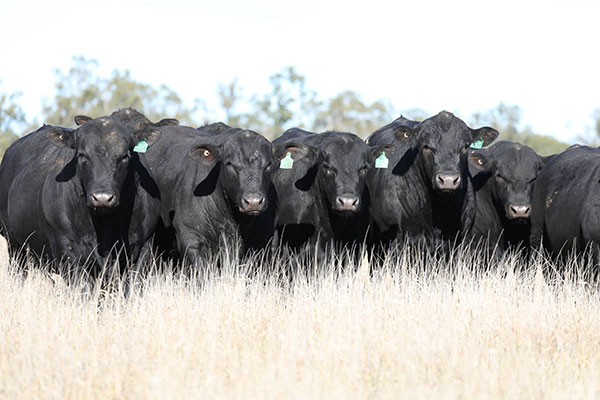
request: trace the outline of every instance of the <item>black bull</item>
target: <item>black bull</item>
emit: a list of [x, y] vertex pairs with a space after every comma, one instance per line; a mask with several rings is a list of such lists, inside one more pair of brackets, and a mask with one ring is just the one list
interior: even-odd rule
[[3, 233], [8, 239], [12, 249], [26, 246], [37, 255], [50, 259], [70, 259], [80, 263], [90, 257], [95, 266], [101, 266], [119, 253], [124, 259], [135, 262], [153, 232], [158, 216], [158, 198], [146, 169], [132, 149], [141, 139], [152, 144], [160, 134], [151, 127], [135, 131], [110, 116], [95, 119], [87, 119], [75, 130], [47, 125], [21, 138], [8, 149], [0, 166], [0, 215]]

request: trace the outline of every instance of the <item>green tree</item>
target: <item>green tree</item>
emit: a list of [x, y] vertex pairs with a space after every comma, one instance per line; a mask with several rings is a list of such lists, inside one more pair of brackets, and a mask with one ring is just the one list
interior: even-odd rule
[[358, 93], [351, 91], [344, 91], [326, 102], [325, 108], [318, 113], [313, 125], [313, 129], [320, 131], [333, 130], [350, 132], [362, 137], [366, 137], [375, 130], [380, 127], [391, 121], [392, 117], [392, 106], [387, 102], [382, 100], [376, 101], [370, 104], [365, 104]]
[[18, 134], [20, 134], [26, 123], [26, 117], [24, 112], [16, 100], [22, 95], [18, 92], [9, 94], [0, 92], [0, 159], [6, 150], [12, 143], [18, 139]]
[[499, 140], [504, 140], [518, 142], [531, 147], [539, 154], [544, 156], [561, 152], [569, 145], [559, 141], [549, 136], [536, 134], [532, 131], [530, 127], [520, 128], [522, 111], [518, 105], [508, 105], [504, 103], [500, 103], [495, 108], [482, 112], [477, 112], [472, 115], [471, 122], [473, 126], [481, 126], [486, 125], [496, 128], [500, 133]]
[[237, 79], [233, 79], [230, 83], [224, 84], [220, 83], [218, 86], [217, 92], [220, 104], [225, 113], [226, 118], [225, 123], [231, 126], [240, 127], [242, 116], [236, 112], [236, 106], [242, 99], [241, 89], [238, 84]]
[[271, 92], [258, 96], [253, 96], [250, 101], [252, 111], [242, 116], [242, 122], [269, 138], [273, 138], [281, 134], [285, 130], [292, 127], [308, 127], [314, 118], [316, 111], [320, 105], [315, 92], [306, 88], [304, 76], [296, 72], [293, 67], [288, 67], [268, 78], [271, 85]]
[[472, 125], [477, 126], [481, 126], [485, 125], [493, 127], [500, 132], [500, 139], [510, 141], [519, 142], [523, 143], [528, 136], [532, 134], [531, 130], [528, 127], [522, 130], [519, 128], [522, 112], [519, 106], [515, 105], [508, 105], [502, 102], [494, 108], [481, 112], [474, 113], [472, 117]]
[[177, 93], [165, 85], [161, 85], [157, 88], [134, 80], [128, 70], [123, 71], [115, 70], [110, 77], [103, 77], [98, 75], [96, 70], [98, 65], [97, 61], [86, 59], [80, 56], [73, 57], [74, 65], [65, 72], [58, 69], [54, 70], [57, 80], [55, 85], [56, 89], [55, 97], [43, 106], [43, 117], [47, 123], [65, 126], [73, 125], [73, 116], [80, 114], [96, 117], [109, 114], [121, 108], [132, 107], [142, 112], [152, 120], [158, 120], [165, 117], [179, 118], [182, 123], [193, 124], [192, 116], [196, 109], [186, 107]]

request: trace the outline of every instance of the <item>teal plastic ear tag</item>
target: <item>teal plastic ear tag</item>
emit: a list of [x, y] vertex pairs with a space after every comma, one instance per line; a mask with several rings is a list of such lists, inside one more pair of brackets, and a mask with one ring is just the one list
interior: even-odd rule
[[475, 149], [479, 149], [483, 147], [483, 141], [484, 140], [480, 139], [471, 144], [470, 147]]
[[294, 161], [291, 156], [291, 152], [287, 152], [285, 157], [280, 161], [280, 169], [292, 169]]
[[375, 168], [381, 168], [385, 169], [388, 168], [389, 164], [389, 160], [386, 156], [385, 152], [382, 152], [380, 156], [375, 160]]
[[149, 147], [148, 144], [145, 140], [141, 140], [141, 141], [137, 143], [133, 149], [134, 152], [143, 153], [145, 153]]

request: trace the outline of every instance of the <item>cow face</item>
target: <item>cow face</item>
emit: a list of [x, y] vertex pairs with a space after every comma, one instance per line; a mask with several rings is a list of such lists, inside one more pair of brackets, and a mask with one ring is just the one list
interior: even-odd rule
[[75, 150], [77, 159], [76, 174], [80, 181], [85, 194], [88, 207], [97, 212], [109, 212], [117, 207], [120, 203], [120, 194], [128, 173], [132, 147], [140, 140], [145, 140], [151, 145], [158, 137], [158, 133], [153, 131], [133, 132], [118, 121], [108, 117], [95, 118], [81, 121], [81, 126], [75, 130], [66, 130], [58, 127], [47, 132], [47, 136], [51, 143], [60, 147], [70, 147]]
[[487, 127], [476, 129], [471, 129], [461, 120], [448, 112], [442, 112], [437, 115], [426, 120], [413, 127], [403, 126], [396, 128], [395, 134], [399, 140], [406, 142], [411, 142], [418, 148], [422, 163], [423, 174], [433, 190], [440, 193], [451, 194], [463, 188], [467, 174], [467, 163], [469, 146], [476, 141], [481, 145], [486, 146], [494, 141], [498, 134], [495, 129]]
[[535, 181], [543, 166], [543, 159], [530, 148], [516, 143], [501, 142], [486, 150], [473, 151], [470, 156], [470, 162], [477, 170], [489, 173], [491, 181], [492, 195], [495, 202], [504, 212], [506, 219], [517, 222], [528, 222], [531, 211], [531, 200]]
[[326, 138], [318, 149], [309, 146], [293, 144], [284, 145], [283, 149], [278, 151], [278, 158], [283, 160], [289, 153], [292, 159], [305, 162], [311, 167], [307, 169], [316, 171], [315, 179], [328, 204], [329, 209], [344, 216], [350, 216], [360, 211], [364, 205], [367, 172], [374, 168], [376, 158], [385, 153], [388, 159], [394, 151], [394, 146], [379, 146], [372, 148], [355, 135], [346, 133], [337, 133]]
[[219, 178], [222, 187], [231, 205], [241, 213], [246, 215], [257, 216], [266, 210], [268, 206], [268, 194], [271, 180], [272, 144], [258, 133], [246, 130], [240, 130], [230, 135], [223, 143], [218, 145], [206, 143], [199, 146], [195, 146], [190, 154], [192, 158], [208, 164], [220, 162]]

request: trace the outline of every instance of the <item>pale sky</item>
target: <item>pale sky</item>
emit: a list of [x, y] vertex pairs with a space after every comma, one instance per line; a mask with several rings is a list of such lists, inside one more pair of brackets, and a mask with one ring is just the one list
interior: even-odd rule
[[101, 72], [107, 75], [114, 69], [129, 70], [134, 79], [157, 86], [163, 83], [173, 89], [191, 106], [195, 97], [207, 100], [209, 108], [217, 109], [217, 84], [237, 78], [246, 95], [265, 92], [268, 87], [268, 76], [290, 65], [307, 78], [307, 85], [325, 99], [345, 90], [356, 90], [367, 102], [387, 97], [397, 109], [422, 108], [431, 114], [447, 110], [466, 120], [475, 112], [489, 109], [501, 102], [519, 105], [523, 111], [523, 123], [538, 133], [549, 134], [565, 141], [572, 141], [592, 126], [592, 113], [600, 104], [600, 2], [579, 0], [563, 1], [378, 1], [285, 1], [267, 0], [253, 1], [229, 0], [189, 1], [183, 0], [93, 1], [26, 1], [0, 0], [0, 91], [22, 91], [20, 102], [30, 118], [39, 115], [44, 97], [53, 98], [55, 79], [53, 68], [66, 69], [72, 65], [72, 55], [80, 55], [98, 60]]

